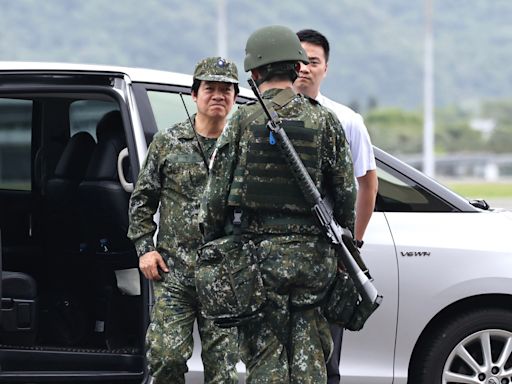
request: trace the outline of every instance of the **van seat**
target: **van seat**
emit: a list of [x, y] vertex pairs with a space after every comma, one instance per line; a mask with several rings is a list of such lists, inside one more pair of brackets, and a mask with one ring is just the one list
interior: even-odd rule
[[25, 345], [32, 345], [35, 343], [37, 328], [37, 288], [35, 280], [29, 275], [19, 272], [2, 271], [2, 290], [1, 313], [0, 336], [0, 343], [4, 344]]

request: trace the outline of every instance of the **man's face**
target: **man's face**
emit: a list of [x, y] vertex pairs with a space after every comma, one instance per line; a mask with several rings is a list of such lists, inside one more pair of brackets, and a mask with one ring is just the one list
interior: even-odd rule
[[236, 97], [233, 83], [209, 81], [201, 81], [198, 92], [192, 94], [192, 98], [196, 102], [198, 114], [202, 114], [211, 118], [224, 118], [228, 115], [232, 108]]
[[326, 75], [327, 69], [327, 64], [324, 51], [322, 47], [318, 45], [305, 42], [300, 42], [306, 53], [309, 60], [309, 64], [300, 63], [299, 77], [295, 80], [294, 85], [296, 90], [310, 97], [315, 98], [319, 91], [321, 83]]

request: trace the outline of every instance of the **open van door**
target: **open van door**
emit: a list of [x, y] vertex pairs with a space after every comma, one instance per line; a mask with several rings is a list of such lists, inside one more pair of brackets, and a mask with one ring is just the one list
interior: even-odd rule
[[0, 321], [0, 383], [17, 381], [22, 382], [93, 381], [139, 383], [144, 379], [144, 339], [146, 324], [145, 302], [135, 249], [125, 236], [129, 194], [117, 179], [118, 152], [127, 146], [130, 155], [121, 159], [119, 164], [124, 165], [122, 179], [128, 185], [135, 177], [130, 170], [138, 170], [137, 158], [132, 131], [133, 118], [128, 81], [123, 73], [85, 72], [42, 72], [19, 73], [14, 70], [7, 73], [0, 73], [0, 217], [2, 261], [0, 271], [2, 279]]
[[3, 299], [2, 292], [2, 275], [3, 271], [2, 264], [2, 244], [1, 231], [1, 227], [0, 229], [0, 326], [2, 323], [2, 297]]

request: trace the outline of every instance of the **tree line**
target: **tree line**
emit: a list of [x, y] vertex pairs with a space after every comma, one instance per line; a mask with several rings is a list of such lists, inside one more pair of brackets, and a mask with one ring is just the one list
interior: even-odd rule
[[[437, 108], [435, 115], [435, 153], [439, 155], [446, 154], [475, 152], [490, 153], [512, 153], [512, 99], [504, 99], [484, 102], [476, 111], [459, 106], [455, 107]], [[384, 150], [394, 154], [414, 154], [421, 153], [423, 144], [423, 117], [421, 111], [410, 111], [398, 108], [373, 107], [364, 114], [366, 124], [374, 144]]]

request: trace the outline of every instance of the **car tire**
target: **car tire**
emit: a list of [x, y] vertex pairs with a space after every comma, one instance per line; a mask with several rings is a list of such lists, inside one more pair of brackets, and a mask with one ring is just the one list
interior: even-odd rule
[[408, 383], [421, 384], [442, 384], [469, 383], [502, 384], [512, 383], [512, 311], [499, 308], [468, 310], [444, 324], [432, 334], [429, 342], [415, 358], [411, 368]]

